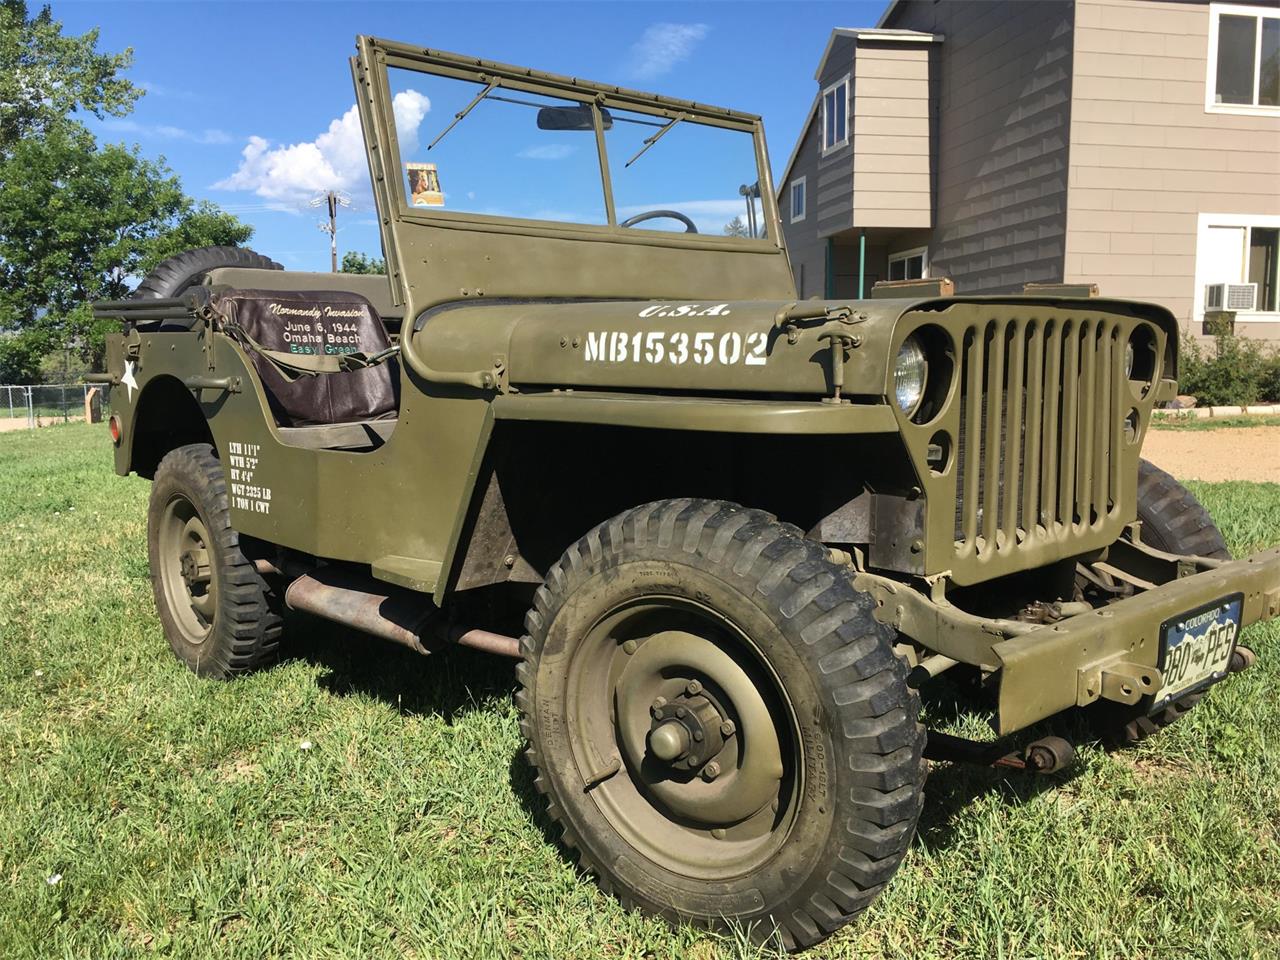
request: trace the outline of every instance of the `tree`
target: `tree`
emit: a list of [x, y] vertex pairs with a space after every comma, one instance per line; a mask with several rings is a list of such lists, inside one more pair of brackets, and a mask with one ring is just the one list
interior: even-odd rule
[[0, 332], [0, 383], [29, 383], [38, 379], [42, 361], [56, 346], [59, 340], [56, 331], [45, 328]]
[[225, 245], [236, 246], [246, 243], [253, 235], [253, 228], [208, 201], [193, 202], [184, 196], [184, 204], [167, 230], [156, 234], [143, 244], [136, 271], [138, 277], [147, 274], [162, 261], [184, 251], [212, 245]]
[[343, 256], [341, 263], [340, 272], [355, 274], [386, 274], [385, 260], [373, 258], [363, 252], [355, 251], [347, 251]]
[[[76, 124], [51, 125], [40, 138], [25, 137], [0, 164], [0, 313], [0, 329], [27, 334], [21, 349], [12, 344], [6, 355], [28, 357], [35, 343], [46, 341], [50, 334], [91, 363], [101, 359], [105, 335], [114, 325], [94, 320], [86, 304], [97, 299], [122, 299], [140, 276], [165, 257], [194, 246], [243, 243], [253, 230], [209, 204], [197, 204], [184, 194], [179, 181], [163, 164], [144, 159], [137, 149], [112, 144], [97, 148], [91, 133]], [[11, 358], [7, 379], [22, 371]]]
[[94, 29], [80, 36], [62, 36], [62, 24], [54, 20], [47, 5], [34, 17], [29, 17], [26, 0], [0, 0], [0, 156], [26, 137], [38, 136], [76, 111], [85, 111], [100, 118], [108, 114], [119, 116], [127, 114], [143, 91], [118, 74], [132, 63], [132, 49], [116, 54], [97, 53], [98, 30]]
[[74, 350], [84, 362], [101, 363], [105, 335], [116, 324], [94, 320], [89, 301], [125, 297], [134, 282], [161, 260], [183, 249], [213, 244], [238, 244], [249, 240], [253, 229], [211, 204], [190, 199], [165, 163], [144, 158], [136, 146], [99, 145], [93, 135], [71, 115], [83, 111], [98, 116], [127, 114], [143, 91], [117, 74], [131, 64], [132, 53], [106, 54], [97, 52], [98, 31], [66, 37], [46, 6], [32, 19], [23, 0], [0, 0], [0, 380], [28, 381], [37, 377], [43, 355], [54, 349]]
[[723, 233], [728, 236], [739, 237], [749, 237], [750, 235], [748, 227], [741, 216], [736, 216], [724, 226]]

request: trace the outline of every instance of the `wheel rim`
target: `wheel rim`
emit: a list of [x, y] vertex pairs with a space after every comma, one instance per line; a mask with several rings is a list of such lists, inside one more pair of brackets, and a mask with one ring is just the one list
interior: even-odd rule
[[745, 631], [707, 607], [679, 597], [647, 596], [613, 608], [588, 631], [571, 664], [566, 704], [570, 745], [587, 790], [616, 832], [633, 848], [668, 871], [694, 879], [725, 880], [756, 868], [782, 845], [793, 824], [801, 790], [800, 737], [793, 710], [776, 676]]
[[203, 643], [210, 634], [217, 607], [218, 589], [213, 569], [208, 530], [193, 503], [183, 495], [177, 494], [167, 503], [161, 517], [159, 535], [159, 564], [162, 584], [170, 612], [184, 639], [193, 645]]

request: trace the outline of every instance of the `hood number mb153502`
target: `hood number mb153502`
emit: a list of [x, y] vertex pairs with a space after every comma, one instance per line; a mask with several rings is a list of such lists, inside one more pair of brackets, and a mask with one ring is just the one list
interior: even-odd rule
[[688, 363], [700, 365], [766, 365], [767, 334], [763, 332], [741, 333], [737, 331], [719, 332], [668, 332], [652, 330], [643, 332], [611, 331], [587, 332], [584, 343], [584, 358], [586, 362], [634, 363], [682, 365]]

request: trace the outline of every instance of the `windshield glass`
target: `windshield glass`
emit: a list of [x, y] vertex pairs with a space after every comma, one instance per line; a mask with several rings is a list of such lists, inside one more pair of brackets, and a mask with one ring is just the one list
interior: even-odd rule
[[[760, 236], [763, 219], [755, 186], [757, 170], [753, 137], [746, 131], [733, 130], [680, 119], [676, 123], [627, 110], [612, 110], [613, 126], [605, 133], [618, 222], [656, 210], [679, 212], [694, 222], [699, 233], [719, 235]], [[637, 229], [687, 230], [687, 225], [673, 218], [663, 217], [637, 224]], [[753, 210], [749, 210], [745, 191], [751, 191]], [[660, 133], [661, 137], [646, 145], [645, 140]], [[757, 228], [753, 235], [750, 230], [752, 220]]]
[[487, 85], [393, 68], [389, 72], [406, 201], [411, 207], [522, 218], [600, 224], [607, 223], [594, 134], [589, 132], [542, 130], [537, 125], [538, 111], [544, 107], [577, 108], [576, 102], [493, 88], [445, 133], [446, 128], [485, 90]]
[[[609, 223], [591, 106], [579, 102], [395, 67], [387, 70], [400, 154], [402, 202], [423, 213], [451, 212], [596, 225]], [[717, 236], [764, 236], [752, 133], [721, 128], [692, 120], [603, 107], [602, 120], [615, 209], [614, 222], [641, 231], [683, 232]]]

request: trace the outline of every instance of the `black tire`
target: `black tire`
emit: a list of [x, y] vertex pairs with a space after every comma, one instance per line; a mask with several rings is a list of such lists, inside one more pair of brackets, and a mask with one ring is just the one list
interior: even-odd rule
[[281, 264], [250, 249], [230, 246], [208, 246], [183, 252], [161, 262], [145, 277], [131, 295], [131, 299], [164, 298], [176, 297], [189, 287], [199, 283], [209, 271], [223, 267], [241, 267], [276, 270], [284, 270]]
[[200, 676], [227, 679], [271, 663], [276, 657], [282, 626], [278, 605], [269, 586], [241, 550], [239, 535], [231, 525], [223, 469], [211, 445], [202, 443], [183, 446], [170, 451], [161, 461], [154, 476], [148, 511], [148, 548], [153, 592], [161, 625], [177, 658]]
[[[824, 939], [863, 911], [896, 871], [910, 843], [923, 801], [924, 739], [916, 693], [906, 686], [906, 667], [893, 651], [894, 631], [874, 619], [875, 601], [853, 588], [847, 569], [832, 562], [826, 549], [764, 512], [718, 501], [673, 499], [632, 509], [590, 531], [552, 567], [526, 619], [517, 698], [537, 789], [547, 797], [549, 816], [563, 827], [563, 842], [604, 889], [632, 908], [721, 931], [734, 924], [760, 943], [776, 937], [789, 950], [801, 949]], [[663, 769], [655, 779], [655, 733], [670, 702], [661, 696], [639, 717], [626, 705], [646, 701], [625, 685], [628, 672], [660, 638], [675, 636], [682, 645], [655, 675], [694, 691], [684, 665], [694, 663], [693, 649], [718, 630], [732, 667], [760, 682], [752, 695], [768, 700], [780, 747], [783, 768], [775, 798], [742, 819], [725, 821], [730, 837], [676, 803], [704, 804], [698, 792], [721, 786], [735, 799], [760, 787], [760, 780], [740, 780], [752, 748], [774, 734], [741, 716], [736, 730], [738, 758], [707, 785], [708, 756], [701, 771]], [[712, 674], [695, 673], [702, 695], [721, 690], [721, 716], [732, 718], [736, 707]], [[625, 733], [631, 723], [651, 724], [639, 765]], [[601, 719], [595, 740], [578, 736], [591, 712]], [[695, 624], [699, 635], [669, 629], [671, 622]], [[758, 840], [744, 841], [742, 831], [761, 822]], [[623, 642], [634, 622], [643, 627]], [[728, 737], [719, 758], [730, 758]]]
[[1169, 553], [1200, 556], [1225, 560], [1232, 559], [1225, 540], [1208, 512], [1194, 495], [1169, 474], [1145, 460], [1140, 460], [1138, 482], [1138, 517], [1142, 524], [1142, 542]]
[[[1192, 493], [1169, 474], [1144, 459], [1139, 462], [1138, 489], [1138, 517], [1141, 522], [1141, 539], [1144, 544], [1169, 553], [1229, 560], [1231, 556], [1221, 533], [1207, 510]], [[1143, 709], [1103, 701], [1095, 706], [1095, 725], [1105, 740], [1117, 745], [1131, 745], [1141, 742], [1178, 720], [1204, 698], [1206, 692], [1197, 692], [1173, 701], [1158, 713], [1149, 716]]]

